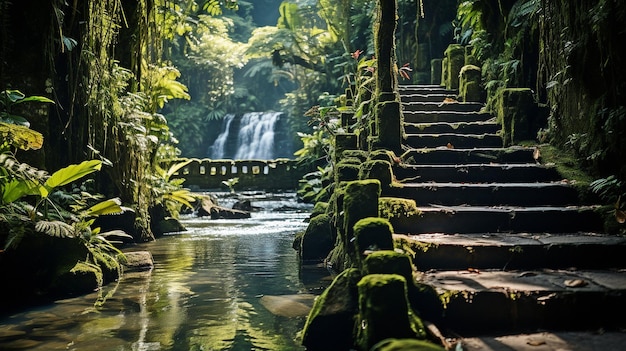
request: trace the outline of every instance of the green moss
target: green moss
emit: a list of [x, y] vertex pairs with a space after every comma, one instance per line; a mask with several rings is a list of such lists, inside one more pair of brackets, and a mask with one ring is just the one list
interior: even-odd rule
[[360, 219], [368, 217], [377, 217], [378, 213], [378, 199], [381, 190], [380, 181], [373, 179], [368, 180], [363, 180], [348, 182], [345, 188], [345, 194], [343, 200], [343, 215], [344, 215], [342, 235], [342, 242], [346, 251], [352, 256], [354, 253], [354, 248], [352, 243], [354, 226]]
[[389, 162], [391, 164], [393, 164], [397, 158], [394, 152], [389, 150], [383, 149], [379, 149], [377, 150], [373, 150], [369, 155], [367, 160], [370, 161], [377, 160], [381, 160]]
[[316, 202], [310, 216], [310, 218], [313, 218], [320, 214], [325, 214], [328, 208], [328, 203], [326, 202]]
[[375, 179], [379, 180], [382, 187], [385, 188], [390, 186], [394, 178], [391, 163], [387, 161], [379, 160], [374, 160], [370, 161], [367, 161], [361, 165], [359, 173], [359, 179], [363, 180], [366, 179]]
[[409, 199], [390, 197], [379, 197], [379, 216], [383, 218], [389, 219], [405, 217], [412, 217], [417, 215], [421, 215], [421, 211], [417, 208], [415, 200]]
[[592, 176], [585, 172], [579, 159], [571, 152], [563, 150], [548, 144], [537, 145], [539, 150], [541, 159], [540, 160], [542, 164], [550, 165], [554, 165], [562, 178], [568, 180], [569, 184], [576, 186], [581, 191], [587, 192], [589, 188], [589, 184], [594, 180]]
[[364, 262], [364, 274], [398, 274], [404, 277], [407, 282], [413, 282], [413, 270], [410, 258], [405, 254], [393, 251], [394, 250], [383, 250], [374, 252], [367, 256]]
[[[338, 165], [348, 164], [353, 165], [359, 165], [363, 162], [360, 158], [356, 157], [346, 157], [344, 156], [339, 162]], [[346, 150], [349, 151], [357, 151], [355, 150]], [[345, 155], [345, 151], [344, 154]]]
[[357, 338], [357, 345], [364, 350], [368, 350], [377, 343], [388, 338], [418, 338], [423, 339], [425, 335], [423, 324], [417, 315], [412, 311], [407, 298], [407, 283], [404, 277], [396, 274], [371, 274], [363, 277], [357, 285], [359, 300], [359, 312]]
[[411, 339], [387, 339], [378, 343], [372, 347], [370, 351], [445, 351], [445, 349], [440, 346], [425, 340]]
[[342, 156], [345, 158], [356, 158], [363, 162], [367, 159], [369, 154], [367, 151], [361, 150], [347, 150], [343, 151]]
[[359, 220], [354, 226], [354, 243], [358, 261], [361, 262], [363, 255], [366, 250], [376, 251], [377, 250], [393, 250], [393, 229], [390, 223], [385, 219], [377, 217], [370, 217]]

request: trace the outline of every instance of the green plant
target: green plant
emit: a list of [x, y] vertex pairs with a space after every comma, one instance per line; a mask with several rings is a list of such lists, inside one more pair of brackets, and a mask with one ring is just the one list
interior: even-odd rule
[[239, 178], [237, 177], [233, 178], [231, 178], [227, 180], [220, 182], [224, 185], [229, 188], [231, 194], [233, 194], [235, 193], [234, 186], [239, 182]]
[[179, 214], [182, 206], [186, 206], [193, 209], [191, 202], [195, 202], [195, 198], [189, 190], [181, 187], [185, 179], [183, 178], [172, 178], [178, 171], [190, 163], [196, 161], [193, 159], [188, 159], [183, 161], [174, 163], [163, 169], [158, 163], [162, 164], [167, 160], [162, 160], [155, 165], [155, 171], [151, 185], [156, 204], [163, 204], [170, 215], [176, 218]]

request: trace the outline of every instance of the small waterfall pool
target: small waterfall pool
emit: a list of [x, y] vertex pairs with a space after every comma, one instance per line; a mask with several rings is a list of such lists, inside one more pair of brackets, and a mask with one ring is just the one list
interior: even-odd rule
[[[247, 194], [253, 205], [262, 208], [249, 219], [237, 220], [214, 220], [190, 217], [182, 220], [188, 231], [167, 235], [153, 242], [137, 245], [129, 250], [147, 250], [153, 253], [155, 267], [152, 272], [127, 273], [117, 285], [108, 285], [105, 293], [115, 289], [102, 308], [94, 308], [95, 294], [59, 301], [50, 305], [38, 307], [0, 320], [0, 350], [17, 350], [229, 350], [243, 351], [256, 350], [303, 350], [296, 338], [306, 319], [306, 309], [331, 281], [328, 270], [318, 267], [300, 267], [292, 243], [296, 233], [305, 229], [310, 206], [297, 203], [293, 193], [265, 195]], [[220, 205], [228, 207], [234, 199], [220, 199]]]

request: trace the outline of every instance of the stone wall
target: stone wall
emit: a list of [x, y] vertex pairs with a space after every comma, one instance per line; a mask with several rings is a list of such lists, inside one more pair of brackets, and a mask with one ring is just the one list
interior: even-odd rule
[[222, 182], [237, 178], [237, 182], [233, 187], [237, 190], [248, 190], [252, 189], [267, 190], [294, 190], [298, 187], [298, 183], [302, 176], [309, 171], [306, 167], [298, 166], [297, 161], [288, 159], [264, 160], [225, 160], [195, 159], [173, 177], [186, 179], [182, 186], [195, 190], [199, 189], [206, 190], [212, 189], [229, 190]]

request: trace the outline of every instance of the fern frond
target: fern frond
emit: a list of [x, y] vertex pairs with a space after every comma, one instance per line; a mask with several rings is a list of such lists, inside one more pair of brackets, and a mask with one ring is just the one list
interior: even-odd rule
[[62, 238], [72, 238], [76, 236], [75, 231], [73, 226], [61, 221], [39, 221], [35, 223], [35, 231], [46, 234], [50, 236]]

